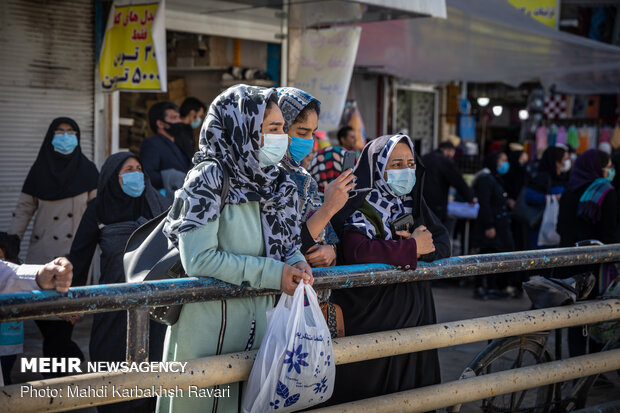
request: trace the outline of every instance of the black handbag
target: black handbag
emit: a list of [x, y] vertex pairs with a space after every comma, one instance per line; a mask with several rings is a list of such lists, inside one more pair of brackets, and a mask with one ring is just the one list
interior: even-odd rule
[[526, 187], [524, 186], [518, 196], [512, 212], [512, 217], [519, 222], [526, 224], [529, 228], [534, 229], [538, 228], [541, 224], [544, 211], [544, 207], [532, 206], [526, 202]]
[[[127, 282], [137, 282], [163, 280], [187, 277], [181, 262], [178, 249], [173, 246], [169, 248], [167, 238], [162, 231], [171, 206], [164, 212], [144, 224], [132, 233], [127, 242], [123, 259], [125, 273]], [[177, 322], [183, 305], [172, 305], [152, 308], [149, 311], [150, 319], [171, 326]], [[214, 162], [223, 174], [220, 213], [223, 207], [229, 188], [229, 176], [225, 167], [217, 158], [208, 158], [203, 162]]]

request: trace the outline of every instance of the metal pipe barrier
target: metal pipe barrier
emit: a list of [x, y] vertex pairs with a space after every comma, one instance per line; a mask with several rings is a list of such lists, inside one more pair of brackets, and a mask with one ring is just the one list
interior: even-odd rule
[[[573, 305], [465, 320], [385, 332], [333, 339], [336, 365], [409, 353], [546, 330], [620, 319], [620, 299], [608, 299], [578, 303]], [[21, 412], [60, 411], [120, 401], [114, 395], [112, 387], [132, 389], [139, 384], [140, 388], [176, 388], [186, 389], [191, 385], [201, 388], [247, 380], [257, 351], [249, 351], [189, 360], [185, 373], [162, 372], [157, 374], [149, 373], [94, 373], [26, 383], [3, 387], [0, 393], [0, 403], [7, 412]], [[107, 388], [106, 396], [100, 398], [32, 397], [21, 397], [22, 386], [27, 386], [35, 392], [60, 391], [66, 396], [68, 388], [96, 389]], [[427, 406], [420, 411], [433, 410]], [[141, 398], [136, 396], [121, 400]], [[457, 403], [446, 402], [445, 406]], [[617, 353], [605, 352], [610, 355]]]
[[[276, 290], [256, 289], [244, 286], [236, 286], [210, 278], [193, 278], [71, 288], [67, 294], [61, 294], [51, 291], [38, 291], [0, 295], [0, 322], [57, 316], [123, 310], [243, 297], [279, 294]], [[315, 289], [338, 289], [437, 279], [443, 279], [510, 272], [620, 261], [620, 243], [611, 245], [552, 249], [454, 257], [428, 263], [420, 262], [416, 270], [400, 269], [390, 265], [374, 264], [343, 266], [315, 269]]]
[[314, 410], [321, 413], [340, 412], [424, 412], [466, 402], [470, 402], [498, 395], [506, 394], [592, 375], [620, 369], [620, 349], [599, 353], [499, 372], [417, 389]]

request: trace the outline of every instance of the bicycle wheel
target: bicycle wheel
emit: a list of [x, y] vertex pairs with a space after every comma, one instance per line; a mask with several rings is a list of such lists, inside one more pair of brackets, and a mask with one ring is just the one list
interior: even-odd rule
[[[549, 333], [544, 333], [493, 340], [467, 367], [472, 370], [476, 376], [549, 362], [552, 358], [546, 348], [546, 340]], [[524, 412], [545, 413], [551, 411], [554, 385], [548, 385], [537, 388], [529, 389], [509, 394], [495, 396], [482, 400], [481, 408], [485, 413], [500, 412]]]

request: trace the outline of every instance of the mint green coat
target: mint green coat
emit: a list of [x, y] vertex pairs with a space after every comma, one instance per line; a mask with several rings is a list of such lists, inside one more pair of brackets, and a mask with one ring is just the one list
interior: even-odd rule
[[[208, 276], [236, 285], [247, 283], [252, 287], [261, 288], [280, 289], [282, 271], [284, 263], [265, 256], [265, 249], [258, 201], [244, 204], [225, 206], [219, 219], [180, 235], [179, 248], [181, 259], [188, 276]], [[221, 350], [219, 354], [258, 349], [266, 329], [266, 312], [274, 306], [274, 296], [253, 297], [188, 304], [183, 306], [178, 322], [167, 330], [164, 351], [164, 361], [179, 361], [215, 355]], [[194, 397], [180, 397], [158, 399], [157, 412], [231, 412], [240, 411], [240, 383], [230, 384], [230, 397], [217, 399]], [[291, 265], [305, 259], [298, 250], [286, 263]], [[212, 409], [215, 401], [218, 408]], [[222, 385], [223, 390], [229, 385]]]

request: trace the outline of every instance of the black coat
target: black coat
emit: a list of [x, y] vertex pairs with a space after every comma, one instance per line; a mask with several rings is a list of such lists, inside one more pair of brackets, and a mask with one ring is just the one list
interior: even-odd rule
[[144, 171], [149, 177], [153, 186], [157, 189], [164, 188], [161, 172], [165, 170], [171, 169], [186, 173], [192, 166], [186, 154], [173, 142], [161, 134], [145, 139], [142, 143], [140, 150], [140, 155]]
[[[476, 245], [488, 252], [506, 252], [514, 250], [514, 242], [511, 229], [511, 223], [508, 209], [506, 204], [507, 194], [496, 176], [488, 172], [481, 172], [474, 181], [473, 188], [480, 204], [480, 208], [474, 234]], [[485, 230], [495, 228], [496, 234], [495, 239], [490, 239], [485, 236]]]
[[561, 238], [560, 247], [574, 247], [576, 242], [584, 240], [595, 239], [606, 244], [618, 242], [619, 231], [618, 224], [618, 196], [616, 191], [609, 191], [603, 200], [601, 207], [601, 218], [599, 222], [592, 224], [576, 214], [580, 198], [589, 185], [585, 185], [574, 191], [567, 188], [564, 192], [560, 200], [560, 206], [557, 227], [557, 231]]
[[428, 206], [443, 223], [447, 218], [447, 214], [448, 194], [450, 186], [455, 187], [457, 191], [466, 202], [473, 202], [473, 193], [464, 180], [454, 161], [447, 157], [440, 150], [436, 150], [422, 157], [422, 161], [426, 169], [426, 183], [424, 189], [424, 198]]

